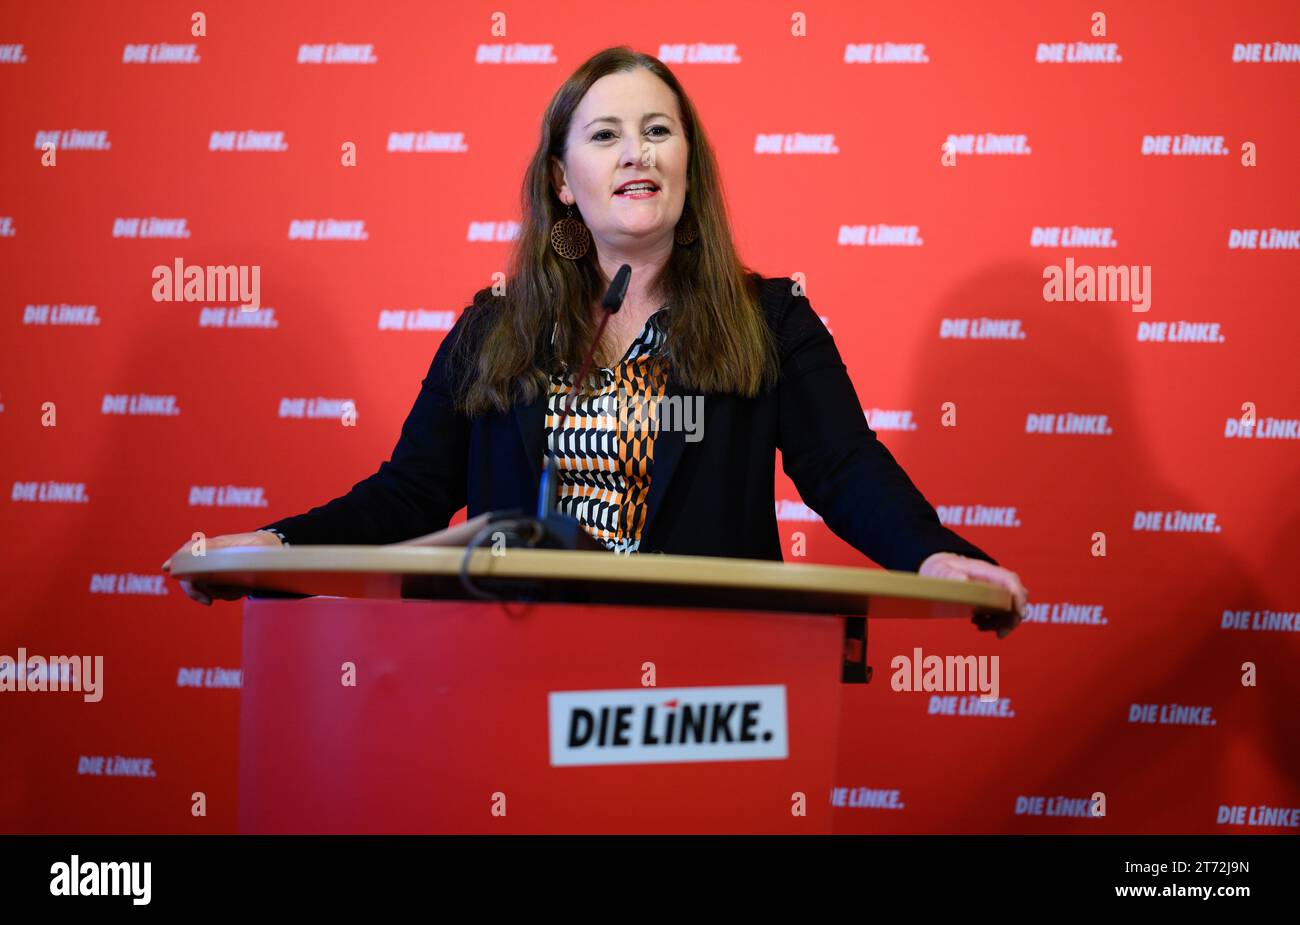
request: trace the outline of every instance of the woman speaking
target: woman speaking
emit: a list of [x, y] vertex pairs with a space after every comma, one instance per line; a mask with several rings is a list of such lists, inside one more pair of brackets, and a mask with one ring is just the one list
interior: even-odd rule
[[[207, 547], [296, 544], [387, 544], [438, 531], [464, 506], [468, 514], [535, 509], [544, 463], [558, 471], [557, 507], [612, 552], [783, 559], [773, 501], [776, 450], [801, 496], [834, 533], [883, 567], [942, 578], [984, 580], [1012, 591], [1018, 620], [1028, 596], [1018, 577], [940, 523], [935, 511], [867, 425], [862, 407], [831, 336], [791, 278], [763, 278], [742, 265], [732, 240], [715, 158], [697, 113], [674, 74], [656, 58], [620, 46], [593, 55], [559, 88], [543, 116], [540, 140], [524, 179], [521, 228], [504, 285], [478, 292], [438, 349], [390, 459], [341, 498], [250, 532], [211, 537]], [[622, 265], [632, 269], [620, 311], [608, 316], [601, 301]], [[210, 604], [213, 590], [181, 582], [191, 597]], [[646, 409], [674, 409], [671, 427]], [[583, 364], [594, 343], [595, 363]]]

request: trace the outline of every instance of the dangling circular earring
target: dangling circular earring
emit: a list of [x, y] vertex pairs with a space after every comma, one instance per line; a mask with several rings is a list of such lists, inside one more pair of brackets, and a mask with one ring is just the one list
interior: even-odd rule
[[687, 246], [693, 243], [698, 239], [699, 235], [698, 227], [692, 216], [685, 213], [679, 221], [675, 230], [674, 238], [677, 244]]
[[591, 234], [585, 223], [575, 218], [573, 205], [569, 203], [567, 215], [554, 223], [550, 233], [551, 244], [556, 253], [562, 257], [571, 260], [578, 260], [587, 254], [591, 241]]

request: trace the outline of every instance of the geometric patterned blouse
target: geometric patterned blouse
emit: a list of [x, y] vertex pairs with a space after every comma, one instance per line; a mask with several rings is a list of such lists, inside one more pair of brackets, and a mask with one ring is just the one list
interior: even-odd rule
[[556, 429], [572, 386], [570, 375], [552, 374], [545, 424], [546, 456], [555, 458], [559, 474], [557, 511], [574, 517], [587, 532], [615, 553], [637, 553], [645, 522], [655, 439], [658, 433], [657, 400], [664, 395], [669, 370], [663, 352], [668, 306], [664, 306], [650, 316], [640, 334], [614, 368], [599, 368], [600, 388], [578, 396], [562, 426]]

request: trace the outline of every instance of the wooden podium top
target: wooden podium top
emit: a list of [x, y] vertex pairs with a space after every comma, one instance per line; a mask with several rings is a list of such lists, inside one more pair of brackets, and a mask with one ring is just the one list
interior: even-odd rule
[[[495, 555], [488, 549], [475, 549], [467, 572], [479, 587], [518, 598], [605, 604], [723, 608], [845, 615], [866, 615], [887, 618], [968, 618], [976, 611], [1011, 611], [1011, 592], [984, 582], [923, 578], [914, 573], [866, 568], [661, 554], [616, 555], [606, 552], [510, 548]], [[361, 598], [463, 599], [469, 597], [458, 577], [465, 550], [459, 547], [363, 546], [296, 546], [283, 549], [256, 547], [215, 549], [200, 557], [180, 552], [172, 560], [171, 576], [244, 589], [265, 596], [335, 596]]]

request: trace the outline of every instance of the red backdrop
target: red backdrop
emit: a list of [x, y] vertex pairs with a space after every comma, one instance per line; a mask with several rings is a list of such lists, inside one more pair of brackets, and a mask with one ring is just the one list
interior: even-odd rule
[[[506, 262], [522, 176], [545, 104], [566, 75], [597, 49], [622, 42], [664, 58], [693, 96], [719, 156], [742, 256], [765, 275], [798, 277], [830, 327], [878, 433], [950, 524], [1025, 578], [1034, 619], [1001, 643], [965, 625], [872, 624], [873, 684], [847, 690], [840, 783], [831, 798], [844, 828], [866, 831], [1300, 832], [1300, 583], [1297, 341], [1300, 10], [1294, 3], [1165, 2], [1107, 7], [1082, 3], [661, 3], [648, 10], [586, 3], [203, 3], [205, 36], [193, 35], [193, 3], [134, 2], [5, 5], [0, 12], [0, 422], [3, 529], [0, 653], [103, 655], [106, 686], [98, 704], [69, 693], [0, 692], [0, 828], [9, 831], [230, 831], [235, 828], [240, 604], [201, 607], [150, 576], [191, 532], [237, 532], [338, 496], [386, 458], [446, 326]], [[996, 715], [944, 714], [930, 694], [892, 691], [889, 660], [920, 646], [926, 654], [1000, 654], [1002, 698]], [[152, 298], [152, 269], [175, 262], [261, 267], [261, 312]], [[1044, 268], [1071, 265], [1150, 268], [1147, 312], [1117, 301], [1046, 301]], [[867, 564], [806, 511], [778, 470], [781, 526], [792, 560], [803, 533], [807, 562]], [[1105, 816], [1067, 817], [1054, 808], [1096, 794], [1106, 794]], [[1075, 414], [1098, 433], [1041, 432]], [[303, 239], [332, 218], [353, 238]], [[341, 426], [337, 401], [355, 401], [356, 426]], [[207, 816], [192, 815], [192, 793], [206, 793]]]

